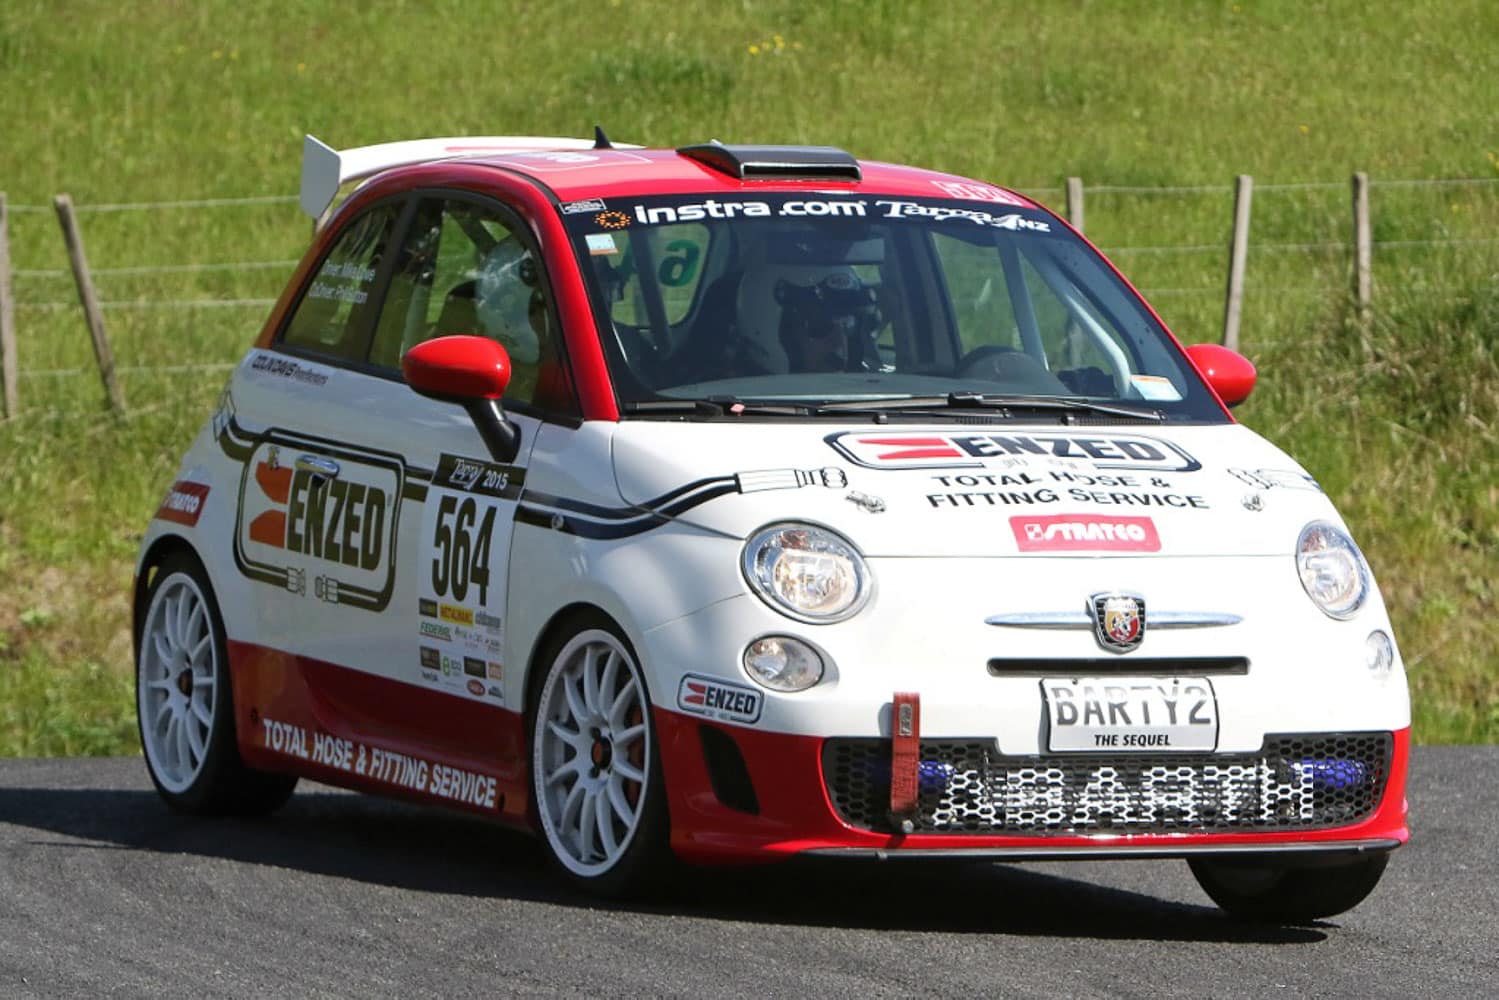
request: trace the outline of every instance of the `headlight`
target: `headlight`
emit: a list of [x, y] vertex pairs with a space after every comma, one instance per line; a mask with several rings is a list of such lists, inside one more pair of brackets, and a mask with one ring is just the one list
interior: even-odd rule
[[1361, 553], [1347, 533], [1331, 523], [1319, 521], [1308, 524], [1301, 532], [1296, 549], [1296, 563], [1301, 582], [1310, 599], [1328, 616], [1342, 620], [1350, 619], [1360, 610], [1370, 591], [1369, 573]]
[[805, 523], [784, 523], [767, 526], [752, 537], [744, 549], [742, 567], [747, 580], [759, 596], [778, 611], [794, 619], [815, 624], [837, 622], [856, 614], [867, 600], [870, 580], [866, 565], [854, 546], [840, 535], [828, 529]]

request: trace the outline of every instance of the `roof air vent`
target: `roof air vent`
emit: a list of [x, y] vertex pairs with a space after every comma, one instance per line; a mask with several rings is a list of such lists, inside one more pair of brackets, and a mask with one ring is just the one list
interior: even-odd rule
[[682, 147], [677, 150], [679, 154], [734, 177], [745, 180], [804, 179], [860, 181], [861, 173], [859, 163], [850, 153], [834, 147], [810, 146], [726, 145], [714, 142], [706, 144]]

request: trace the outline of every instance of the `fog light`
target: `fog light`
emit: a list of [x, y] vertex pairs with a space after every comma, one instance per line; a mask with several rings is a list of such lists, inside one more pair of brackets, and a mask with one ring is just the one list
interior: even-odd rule
[[808, 644], [793, 636], [764, 636], [749, 644], [743, 655], [743, 665], [749, 676], [759, 684], [773, 690], [787, 692], [803, 691], [816, 684], [823, 677], [824, 667], [820, 654]]
[[1381, 630], [1375, 630], [1366, 638], [1366, 666], [1373, 675], [1382, 678], [1389, 673], [1393, 665], [1394, 653], [1393, 642], [1389, 635]]

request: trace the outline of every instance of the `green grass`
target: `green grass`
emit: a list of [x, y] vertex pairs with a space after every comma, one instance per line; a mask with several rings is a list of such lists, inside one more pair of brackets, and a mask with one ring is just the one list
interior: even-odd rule
[[[1499, 549], [1494, 332], [1499, 326], [1499, 242], [1499, 208], [1499, 185], [1406, 187], [1391, 180], [1499, 177], [1499, 46], [1499, 6], [1478, 0], [1429, 5], [1371, 2], [944, 4], [868, 0], [864, 4], [600, 2], [548, 5], [433, 0], [352, 7], [327, 3], [110, 3], [11, 0], [0, 6], [0, 90], [5, 96], [0, 188], [9, 194], [24, 414], [0, 429], [0, 754], [119, 752], [133, 747], [126, 593], [139, 534], [223, 382], [222, 370], [164, 373], [129, 368], [233, 362], [258, 329], [265, 306], [158, 308], [165, 301], [275, 298], [307, 240], [308, 224], [292, 204], [112, 212], [88, 211], [98, 204], [296, 193], [304, 131], [340, 147], [438, 134], [585, 134], [598, 121], [618, 140], [666, 144], [721, 140], [837, 144], [868, 158], [913, 162], [1014, 185], [1059, 206], [1066, 175], [1088, 183], [1087, 231], [1141, 287], [1184, 341], [1218, 337], [1235, 174], [1253, 174], [1257, 185], [1241, 345], [1261, 369], [1261, 387], [1238, 414], [1313, 470], [1353, 526], [1380, 578], [1411, 673], [1418, 741], [1499, 741], [1499, 642], [1492, 628]], [[97, 275], [131, 416], [108, 418], [83, 324], [74, 297], [50, 200], [60, 190], [74, 196], [94, 268], [269, 261], [263, 269]], [[1350, 230], [1348, 176], [1357, 169], [1374, 179], [1376, 313], [1367, 329], [1352, 314], [1347, 248]], [[1217, 189], [1141, 194], [1107, 188], [1163, 185]]]

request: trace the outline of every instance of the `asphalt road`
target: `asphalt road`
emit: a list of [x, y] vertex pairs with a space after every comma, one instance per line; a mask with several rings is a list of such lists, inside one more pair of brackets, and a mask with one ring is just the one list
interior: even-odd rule
[[565, 889], [547, 872], [536, 843], [475, 820], [304, 784], [287, 807], [268, 821], [204, 821], [172, 815], [160, 804], [138, 759], [0, 760], [0, 997], [416, 996], [952, 996], [1199, 997], [1208, 996], [1485, 997], [1499, 989], [1499, 747], [1418, 748], [1412, 770], [1413, 843], [1397, 853], [1376, 893], [1354, 912], [1310, 927], [1268, 928], [1234, 923], [1210, 905], [1181, 862], [934, 866], [825, 862], [746, 871], [701, 871], [667, 896], [645, 903], [606, 906]]

